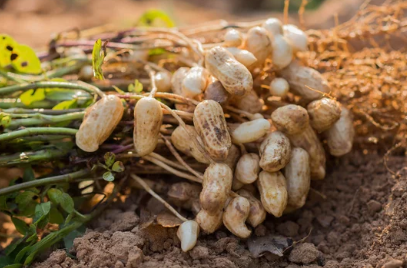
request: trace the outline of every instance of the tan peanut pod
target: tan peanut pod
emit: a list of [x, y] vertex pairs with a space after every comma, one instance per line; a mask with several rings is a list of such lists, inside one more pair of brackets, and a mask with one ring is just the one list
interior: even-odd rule
[[[187, 155], [190, 156], [194, 157], [197, 161], [201, 163], [208, 164], [210, 163], [210, 159], [207, 159], [196, 146], [195, 142], [191, 141], [191, 138], [186, 130], [182, 126], [178, 126], [172, 133], [171, 136], [171, 140], [173, 144], [176, 148], [177, 149]], [[194, 127], [189, 125], [186, 125], [187, 130], [191, 133], [193, 133], [198, 137], [196, 138], [201, 139], [197, 135], [196, 131]]]
[[267, 136], [262, 142], [259, 149], [260, 158], [260, 162], [259, 164], [262, 169], [270, 172], [274, 172], [279, 170], [283, 168], [287, 165], [290, 160], [291, 152], [291, 147], [289, 138], [280, 131], [274, 131]]
[[282, 35], [275, 35], [272, 44], [272, 58], [273, 66], [277, 68], [278, 69], [282, 69], [288, 66], [292, 60], [293, 56], [293, 49], [291, 45], [287, 39]]
[[319, 133], [320, 133], [332, 127], [335, 122], [339, 120], [341, 113], [341, 107], [340, 103], [332, 99], [328, 98], [321, 98], [323, 99], [313, 101], [307, 105], [307, 110], [308, 112], [310, 125]]
[[279, 19], [275, 18], [268, 18], [262, 25], [262, 26], [270, 35], [272, 37], [283, 34], [283, 27], [282, 23]]
[[196, 221], [204, 232], [209, 234], [213, 233], [222, 226], [222, 221], [223, 211], [222, 209], [220, 210], [216, 213], [211, 215], [206, 210], [202, 209], [201, 209], [198, 214], [197, 214], [195, 219]]
[[182, 83], [187, 74], [190, 69], [191, 68], [186, 67], [183, 67], [179, 68], [173, 73], [171, 81], [172, 92], [179, 95], [182, 95]]
[[272, 94], [274, 96], [283, 97], [287, 95], [289, 91], [289, 85], [287, 81], [283, 78], [281, 78], [277, 77], [272, 80], [270, 84], [270, 94]]
[[224, 87], [231, 95], [236, 96], [243, 96], [252, 91], [253, 85], [253, 79], [251, 74], [247, 68], [242, 64], [235, 59], [232, 54], [222, 47], [217, 46], [211, 49], [206, 53], [205, 60], [205, 65], [207, 70], [216, 78], [221, 82]]
[[322, 145], [315, 132], [310, 125], [307, 112], [303, 107], [296, 105], [286, 105], [275, 110], [271, 116], [273, 124], [289, 138], [293, 146], [302, 148], [307, 151], [310, 157], [310, 166], [312, 179], [323, 179], [325, 176], [325, 163], [326, 161], [325, 152]]
[[208, 85], [204, 93], [204, 99], [207, 100], [212, 100], [217, 102], [222, 105], [227, 103], [230, 99], [230, 95], [225, 89], [219, 80], [215, 80]]
[[302, 207], [305, 203], [310, 187], [310, 172], [309, 157], [308, 152], [301, 148], [293, 148], [290, 161], [285, 168], [284, 173], [286, 179], [287, 185], [288, 201], [288, 205], [293, 207], [298, 208]]
[[231, 146], [231, 138], [229, 133], [227, 127], [224, 115], [223, 110], [219, 103], [211, 100], [205, 100], [197, 105], [194, 112], [193, 120], [195, 128], [198, 134], [201, 138], [205, 147], [205, 148], [213, 160], [217, 161], [221, 161], [226, 159], [228, 154], [229, 149]]
[[207, 86], [209, 81], [209, 77], [210, 75], [208, 71], [202, 67], [196, 66], [197, 67], [192, 67], [187, 73], [185, 77], [182, 82], [182, 95], [189, 98], [193, 98], [203, 93]]
[[222, 209], [228, 197], [231, 190], [233, 177], [233, 173], [229, 166], [223, 163], [213, 163], [206, 169], [204, 174], [202, 186], [203, 187], [202, 191], [200, 195], [200, 201], [202, 209], [206, 210], [210, 214], [214, 214], [221, 209]]
[[175, 205], [181, 207], [185, 209], [191, 210], [194, 204], [195, 200], [199, 200], [199, 196], [202, 189], [203, 188], [199, 185], [195, 184], [186, 182], [180, 182], [172, 184], [171, 185], [167, 194], [170, 202]]
[[222, 44], [226, 47], [238, 47], [242, 44], [243, 40], [242, 34], [237, 30], [235, 29], [229, 29], [225, 34], [224, 39], [224, 43]]
[[179, 227], [177, 231], [177, 236], [181, 242], [181, 247], [182, 251], [186, 252], [192, 249], [196, 245], [197, 239], [199, 235], [199, 226], [197, 222], [192, 220], [188, 220], [188, 221], [183, 222]]
[[307, 101], [311, 101], [313, 100], [322, 98], [324, 93], [325, 94], [330, 92], [330, 88], [326, 80], [319, 72], [314, 69], [308, 67], [302, 66], [296, 61], [292, 61], [286, 68], [279, 70], [277, 74], [281, 77], [287, 80], [290, 86], [290, 90], [294, 93], [302, 97]]
[[250, 29], [247, 34], [245, 44], [245, 49], [252, 53], [256, 57], [257, 61], [254, 66], [262, 66], [267, 58], [271, 55], [272, 49], [272, 43], [267, 30], [262, 27], [257, 26]]
[[263, 103], [257, 94], [254, 90], [253, 90], [243, 97], [234, 97], [231, 99], [231, 103], [237, 108], [244, 111], [251, 113], [257, 113], [261, 112], [263, 107]]
[[223, 214], [223, 222], [226, 228], [235, 235], [241, 238], [246, 238], [250, 236], [251, 230], [247, 228], [245, 222], [249, 215], [250, 211], [250, 204], [248, 200], [243, 197], [239, 196], [232, 199], [226, 208]]
[[288, 39], [294, 51], [294, 52], [301, 51], [307, 51], [308, 49], [308, 38], [304, 31], [300, 30], [299, 28], [294, 25], [290, 24], [287, 24], [283, 26], [283, 28], [284, 36]]
[[154, 151], [158, 142], [158, 137], [161, 125], [162, 125], [162, 119], [163, 115], [160, 103], [156, 99], [149, 97], [144, 97], [138, 101], [135, 107], [134, 112], [134, 125], [133, 140], [135, 151], [138, 156], [144, 156], [149, 154]]
[[103, 97], [93, 105], [87, 108], [85, 114], [84, 118], [76, 135], [76, 145], [85, 152], [95, 152], [103, 142], [109, 137], [120, 121], [123, 115], [124, 109], [121, 99], [114, 95], [108, 95]]
[[241, 156], [236, 166], [235, 174], [235, 178], [239, 181], [244, 184], [250, 184], [256, 181], [258, 177], [259, 171], [260, 173], [260, 168], [259, 164], [260, 158], [257, 154], [252, 153], [248, 153]]
[[230, 47], [226, 49], [233, 55], [235, 59], [246, 67], [248, 68], [252, 66], [253, 64], [257, 62], [257, 60], [255, 56], [250, 52], [246, 50], [241, 49], [234, 47]]
[[232, 172], [234, 171], [237, 163], [241, 155], [240, 150], [236, 145], [232, 144], [232, 145], [229, 150], [228, 155], [228, 156], [224, 162], [226, 164], [231, 168]]
[[245, 189], [240, 189], [237, 193], [241, 196], [246, 198], [249, 201], [250, 205], [250, 212], [247, 221], [252, 227], [256, 227], [260, 224], [265, 220], [267, 214], [260, 200], [255, 197], [251, 192]]
[[232, 183], [232, 190], [235, 191], [240, 189], [244, 187], [246, 185], [235, 178], [237, 177], [234, 177]]
[[342, 106], [340, 118], [330, 129], [325, 132], [326, 137], [329, 151], [331, 155], [338, 157], [348, 153], [351, 151], [353, 143], [354, 133], [353, 121], [351, 112]]
[[170, 72], [157, 72], [154, 77], [156, 86], [158, 92], [170, 92], [171, 90], [172, 85], [171, 84], [171, 80], [172, 78]]
[[276, 217], [281, 217], [286, 207], [288, 198], [285, 179], [281, 172], [273, 172], [261, 171], [257, 183], [261, 199], [262, 204], [265, 210]]
[[256, 119], [254, 120], [242, 123], [230, 132], [232, 138], [232, 142], [236, 144], [240, 144], [253, 142], [256, 141], [265, 135], [270, 130], [270, 126], [271, 126], [269, 121], [265, 119]]

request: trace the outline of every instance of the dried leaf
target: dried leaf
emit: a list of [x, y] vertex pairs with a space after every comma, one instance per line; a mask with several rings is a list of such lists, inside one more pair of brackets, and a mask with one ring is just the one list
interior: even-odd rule
[[142, 207], [140, 209], [140, 229], [144, 229], [148, 227], [154, 223], [156, 217], [151, 212], [146, 209]]
[[172, 214], [168, 212], [163, 212], [159, 214], [156, 219], [158, 224], [164, 227], [169, 228], [180, 226], [183, 222], [178, 218]]
[[95, 43], [92, 54], [92, 64], [94, 73], [94, 77], [97, 79], [102, 80], [104, 79], [102, 68], [103, 62], [106, 55], [104, 48], [102, 47], [102, 43], [101, 39], [98, 39]]
[[261, 257], [265, 252], [269, 252], [276, 255], [281, 257], [286, 249], [291, 246], [293, 242], [291, 238], [275, 235], [269, 235], [262, 237], [256, 237], [254, 236], [248, 239], [248, 248], [253, 257], [256, 258]]

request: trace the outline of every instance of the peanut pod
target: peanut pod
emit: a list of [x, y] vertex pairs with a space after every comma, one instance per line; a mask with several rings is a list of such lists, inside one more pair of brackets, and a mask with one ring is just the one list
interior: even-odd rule
[[250, 236], [251, 230], [247, 228], [245, 222], [249, 215], [250, 211], [250, 204], [248, 200], [243, 197], [239, 196], [232, 199], [227, 206], [223, 215], [223, 222], [226, 228], [235, 235], [241, 238], [246, 238]]
[[265, 219], [267, 214], [260, 200], [255, 197], [254, 194], [249, 191], [245, 189], [240, 189], [237, 193], [241, 196], [246, 198], [249, 201], [250, 205], [250, 212], [247, 221], [252, 227], [256, 227], [262, 223]]
[[214, 232], [222, 226], [222, 225], [223, 208], [214, 214], [209, 214], [206, 210], [202, 209], [199, 212], [196, 216], [195, 220], [199, 225], [202, 230], [206, 233], [210, 234]]
[[236, 166], [235, 174], [235, 178], [239, 181], [244, 184], [250, 184], [256, 181], [258, 177], [258, 173], [260, 172], [260, 168], [259, 163], [260, 159], [258, 155], [253, 153], [249, 153], [242, 156], [241, 156]]
[[288, 196], [286, 186], [286, 181], [284, 177], [281, 172], [273, 172], [261, 171], [257, 183], [261, 199], [262, 204], [265, 210], [270, 213], [276, 217], [280, 217], [285, 209], [287, 204]]
[[290, 160], [291, 150], [290, 140], [280, 131], [274, 131], [267, 136], [262, 142], [259, 149], [260, 158], [260, 162], [259, 164], [262, 169], [270, 172], [274, 172], [279, 170], [283, 168], [287, 165]]
[[210, 160], [205, 157], [197, 147], [197, 146], [191, 139], [187, 131], [188, 130], [191, 133], [197, 134], [196, 135], [199, 140], [201, 138], [198, 136], [194, 127], [189, 125], [186, 125], [187, 130], [186, 131], [183, 126], [179, 126], [175, 129], [171, 135], [171, 140], [173, 144], [178, 150], [182, 152], [186, 155], [194, 157], [197, 161], [201, 163], [208, 164], [210, 163]]
[[352, 148], [354, 133], [353, 121], [351, 112], [347, 109], [342, 106], [341, 113], [339, 120], [329, 129], [325, 133], [326, 137], [329, 151], [331, 155], [339, 157], [350, 152]]
[[332, 127], [334, 123], [338, 121], [340, 117], [341, 113], [341, 107], [340, 103], [332, 99], [326, 98], [321, 98], [323, 99], [313, 101], [308, 104], [307, 109], [310, 123], [313, 129], [320, 133]]
[[199, 226], [197, 222], [192, 220], [190, 220], [183, 222], [179, 227], [177, 233], [177, 237], [180, 239], [181, 243], [181, 247], [182, 251], [186, 252], [190, 250], [196, 245], [197, 239], [199, 235]]
[[233, 143], [238, 144], [248, 143], [253, 142], [259, 139], [265, 135], [270, 129], [270, 123], [268, 120], [264, 119], [256, 119], [251, 121], [242, 123], [231, 131], [231, 135]]

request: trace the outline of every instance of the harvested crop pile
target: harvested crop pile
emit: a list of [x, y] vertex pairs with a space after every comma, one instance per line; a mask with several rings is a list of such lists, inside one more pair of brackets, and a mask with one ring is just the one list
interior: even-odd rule
[[[0, 191], [1, 209], [10, 215], [17, 231], [26, 236], [5, 248], [4, 263], [30, 264], [37, 258], [34, 267], [258, 267], [401, 267], [405, 261], [404, 213], [406, 112], [405, 57], [401, 51], [391, 49], [391, 42], [400, 43], [398, 37], [405, 29], [404, 13], [407, 3], [395, 2], [382, 7], [364, 6], [355, 18], [330, 30], [305, 32], [292, 25], [283, 25], [276, 19], [232, 24], [210, 23], [203, 26], [174, 29], [149, 27], [157, 19], [171, 28], [172, 21], [160, 12], [147, 13], [140, 21], [141, 27], [118, 32], [87, 31], [80, 37], [67, 31], [50, 42], [49, 51], [41, 55], [42, 66], [29, 49], [5, 35], [9, 57], [3, 73], [5, 86], [0, 89], [3, 101], [1, 145], [4, 152], [0, 157], [0, 165], [23, 167], [24, 175]], [[60, 250], [49, 253], [51, 247], [66, 248], [69, 255]], [[357, 48], [367, 40], [371, 42], [362, 49]], [[45, 69], [47, 74], [33, 74]], [[385, 39], [389, 47], [380, 44]]]

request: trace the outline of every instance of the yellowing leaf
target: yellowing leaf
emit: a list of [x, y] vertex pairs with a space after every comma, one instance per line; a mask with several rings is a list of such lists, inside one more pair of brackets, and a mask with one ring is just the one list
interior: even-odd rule
[[94, 73], [94, 77], [97, 79], [102, 80], [104, 79], [102, 68], [101, 69], [104, 60], [105, 54], [105, 53], [102, 47], [102, 43], [101, 39], [98, 39], [95, 43], [92, 53], [92, 64]]
[[0, 67], [5, 67], [11, 64], [11, 62], [10, 58], [14, 47], [18, 45], [16, 41], [11, 37], [8, 35], [4, 34], [0, 34]]
[[42, 72], [41, 65], [41, 63], [39, 59], [35, 53], [33, 49], [26, 45], [18, 45], [16, 46], [15, 46], [10, 57], [11, 63], [13, 68], [18, 72], [22, 73], [37, 74]]
[[36, 101], [40, 101], [45, 99], [45, 89], [41, 88], [35, 90], [33, 89], [31, 89], [26, 91], [20, 95], [20, 99], [23, 104], [27, 106]]
[[143, 88], [143, 85], [136, 79], [134, 84], [130, 84], [128, 87], [128, 91], [131, 92], [138, 93], [142, 92]]
[[163, 11], [155, 9], [152, 9], [147, 11], [140, 17], [138, 23], [137, 21], [137, 26], [154, 27], [168, 27], [170, 28], [175, 26], [175, 24], [171, 18]]
[[64, 110], [77, 108], [77, 99], [72, 99], [74, 100], [69, 100], [61, 102], [56, 105], [51, 109], [53, 110]]

